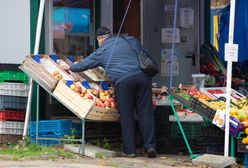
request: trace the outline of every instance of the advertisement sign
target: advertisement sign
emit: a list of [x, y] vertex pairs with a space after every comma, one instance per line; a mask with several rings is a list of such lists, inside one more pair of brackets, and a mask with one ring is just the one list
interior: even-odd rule
[[89, 33], [90, 29], [90, 9], [86, 8], [80, 8], [60, 7], [56, 7], [54, 8], [53, 9], [53, 31], [54, 33], [58, 32], [62, 32], [81, 33]]

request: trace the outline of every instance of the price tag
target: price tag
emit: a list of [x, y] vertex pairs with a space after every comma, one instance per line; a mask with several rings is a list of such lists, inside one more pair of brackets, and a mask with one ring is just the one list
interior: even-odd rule
[[225, 61], [229, 61], [236, 62], [238, 61], [238, 44], [233, 44], [225, 43]]

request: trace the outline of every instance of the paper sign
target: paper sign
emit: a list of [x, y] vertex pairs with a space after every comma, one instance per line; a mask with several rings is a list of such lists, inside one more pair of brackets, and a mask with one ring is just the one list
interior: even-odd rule
[[175, 33], [174, 35], [173, 28], [162, 28], [162, 34], [161, 32], [162, 37], [161, 39], [162, 43], [173, 43], [173, 38], [174, 36], [174, 41], [175, 43], [179, 43], [179, 28], [177, 28], [175, 29]]
[[[163, 77], [170, 76], [170, 71], [171, 61], [170, 61], [172, 54], [172, 49], [162, 49], [161, 52], [161, 76]], [[172, 76], [179, 76], [179, 62], [178, 57], [174, 54], [173, 64], [172, 71]]]
[[233, 44], [225, 43], [225, 61], [229, 61], [236, 62], [238, 61], [238, 44]]
[[180, 19], [181, 27], [186, 28], [191, 28], [193, 27], [194, 19], [194, 12], [192, 8], [181, 8], [180, 11]]
[[225, 120], [225, 111], [219, 110], [217, 110], [213, 120], [212, 123], [217, 126], [223, 129], [224, 128]]

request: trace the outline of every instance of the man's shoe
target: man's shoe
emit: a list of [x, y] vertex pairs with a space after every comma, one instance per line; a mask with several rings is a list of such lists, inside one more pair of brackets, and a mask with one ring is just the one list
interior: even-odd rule
[[145, 152], [147, 153], [147, 157], [150, 158], [155, 158], [157, 156], [157, 152], [154, 148], [150, 148]]
[[127, 154], [123, 152], [119, 152], [121, 153], [116, 153], [116, 156], [119, 157], [133, 158], [137, 157], [136, 156], [136, 154], [132, 153], [131, 154]]

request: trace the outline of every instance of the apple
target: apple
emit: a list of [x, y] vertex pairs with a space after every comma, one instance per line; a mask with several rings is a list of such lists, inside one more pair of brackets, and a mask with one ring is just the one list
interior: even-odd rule
[[109, 94], [108, 93], [105, 97], [107, 98], [105, 99], [110, 99], [112, 96]]
[[114, 90], [109, 90], [109, 93], [113, 95], [114, 94]]
[[82, 88], [81, 87], [77, 85], [76, 87], [75, 85], [76, 89], [75, 91], [81, 93]]
[[108, 95], [109, 93], [109, 91], [108, 90], [104, 90], [105, 95]]
[[72, 84], [71, 86], [70, 84], [70, 87], [74, 92], [75, 88], [76, 88], [74, 84]]
[[99, 96], [100, 97], [105, 97], [105, 93], [100, 91]]
[[59, 71], [57, 70], [56, 69], [53, 73], [53, 76], [59, 75]]
[[99, 102], [99, 106], [101, 107], [105, 107], [105, 104], [103, 102]]
[[107, 100], [105, 100], [104, 103], [106, 107], [110, 107], [110, 102]]
[[112, 98], [109, 98], [110, 103], [111, 102], [115, 102], [114, 98], [110, 97]]
[[103, 103], [106, 99], [106, 98], [107, 97], [103, 96], [99, 98]]
[[98, 94], [98, 91], [97, 90], [93, 90], [93, 94], [96, 95]]
[[84, 87], [83, 89], [82, 87], [81, 94], [83, 94], [87, 93], [87, 91]]
[[84, 96], [84, 99], [93, 99], [93, 97], [88, 93], [87, 92]]
[[114, 109], [116, 108], [116, 104], [114, 102], [110, 102], [110, 107]]
[[96, 106], [100, 106], [100, 104], [98, 100], [96, 103]]

